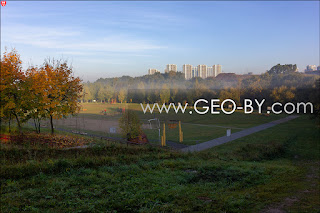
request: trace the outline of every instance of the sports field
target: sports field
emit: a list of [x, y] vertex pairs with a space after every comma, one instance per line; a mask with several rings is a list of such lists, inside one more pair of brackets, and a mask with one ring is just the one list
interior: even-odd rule
[[[161, 112], [161, 114], [157, 111], [144, 113], [141, 108], [140, 104], [118, 104], [96, 103], [83, 103], [81, 111], [77, 116], [55, 121], [56, 126], [60, 128], [73, 129], [84, 132], [97, 134], [105, 136], [116, 137], [121, 137], [118, 125], [118, 121], [124, 110], [133, 110], [137, 113], [143, 124], [143, 131], [146, 133], [149, 140], [154, 143], [159, 143], [159, 133], [158, 129], [150, 129], [149, 119], [158, 118], [161, 124], [161, 132], [163, 128], [163, 123], [166, 123], [166, 136], [168, 141], [179, 142], [179, 132], [178, 125], [171, 125], [176, 127], [171, 129], [168, 124], [171, 123], [176, 123], [176, 121], [181, 121], [183, 134], [184, 137], [183, 144], [191, 145], [203, 142], [226, 135], [227, 129], [231, 129], [232, 133], [255, 126], [285, 117], [286, 115], [259, 114], [255, 112], [251, 114], [246, 114], [242, 111], [237, 111], [230, 115], [223, 114], [213, 115], [210, 114], [202, 115], [195, 113], [189, 114], [190, 109], [188, 108], [184, 114], [180, 112], [176, 114], [173, 109], [168, 113]], [[116, 133], [109, 132], [111, 127], [116, 129]]]

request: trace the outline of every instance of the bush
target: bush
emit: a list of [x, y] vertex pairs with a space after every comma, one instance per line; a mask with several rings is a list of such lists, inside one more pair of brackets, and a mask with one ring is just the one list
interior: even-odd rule
[[135, 112], [127, 110], [119, 120], [119, 126], [121, 130], [122, 136], [128, 140], [131, 140], [138, 137], [141, 133], [142, 132], [141, 127], [141, 122], [139, 118]]

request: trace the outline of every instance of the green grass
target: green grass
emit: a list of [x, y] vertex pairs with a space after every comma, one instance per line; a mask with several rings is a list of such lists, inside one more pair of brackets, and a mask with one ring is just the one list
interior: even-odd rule
[[[104, 116], [99, 113], [105, 109], [109, 109], [110, 111], [114, 111], [119, 108], [124, 108], [136, 111], [140, 118], [145, 121], [148, 119], [154, 118], [154, 116], [158, 118], [162, 121], [176, 120], [180, 120], [184, 123], [213, 125], [220, 126], [240, 128], [247, 128], [255, 126], [260, 124], [265, 123], [285, 117], [287, 116], [283, 114], [278, 115], [274, 114], [269, 114], [271, 116], [261, 115], [256, 112], [250, 114], [246, 114], [242, 111], [237, 110], [233, 114], [229, 115], [224, 114], [220, 111], [221, 113], [217, 115], [212, 115], [209, 113], [205, 115], [201, 115], [194, 112], [192, 114], [188, 114], [190, 110], [195, 111], [192, 109], [188, 108], [184, 114], [180, 112], [176, 114], [172, 109], [168, 114], [164, 112], [160, 114], [156, 109], [154, 114], [148, 112], [144, 114], [140, 105], [140, 104], [129, 103], [127, 104], [118, 104], [86, 103], [82, 103], [82, 108], [87, 109], [86, 111], [81, 111], [79, 116], [92, 116], [92, 118], [109, 119], [118, 119], [121, 115], [111, 116]], [[202, 127], [196, 126], [196, 130], [197, 129]]]
[[[222, 112], [217, 115], [205, 114], [207, 115], [201, 115], [193, 112], [193, 114], [189, 114], [190, 108], [184, 114], [180, 112], [177, 114], [172, 110], [168, 113], [160, 113], [157, 111], [152, 114], [148, 112], [144, 114], [140, 105], [132, 103], [124, 104], [91, 103], [83, 103], [82, 108], [87, 110], [80, 112], [79, 117], [101, 120], [118, 120], [122, 116], [118, 114], [114, 115], [103, 115], [100, 113], [106, 109], [108, 112], [115, 112], [120, 108], [135, 110], [142, 122], [148, 124], [147, 120], [155, 117], [160, 119], [161, 123], [165, 122], [167, 123], [171, 120], [180, 120], [182, 123], [182, 129], [184, 136], [183, 144], [192, 145], [200, 143], [226, 135], [226, 130], [230, 128], [233, 133], [245, 128], [249, 128], [255, 126], [285, 117], [287, 115], [278, 115], [272, 114], [269, 116], [259, 114], [255, 112], [251, 114], [246, 114], [242, 111], [237, 111], [230, 115], [223, 114]], [[167, 125], [167, 130], [166, 135], [168, 141], [179, 142], [178, 128], [174, 129], [169, 129]], [[151, 130], [145, 129], [144, 131], [151, 142], [155, 143], [160, 140], [158, 130]], [[118, 134], [113, 137], [119, 136]]]
[[[281, 149], [284, 149], [287, 157], [294, 158], [294, 157], [307, 159], [320, 160], [319, 150], [320, 146], [319, 141], [320, 135], [320, 131], [319, 126], [317, 126], [316, 120], [310, 120], [309, 116], [301, 116], [292, 121], [278, 125], [272, 128], [259, 132], [259, 133], [250, 135], [230, 142], [223, 145], [207, 151], [204, 153], [218, 153], [228, 157], [228, 156], [233, 157], [241, 152], [248, 152], [247, 147], [254, 149], [254, 146], [262, 146], [267, 145], [271, 147], [277, 146]], [[266, 149], [262, 149], [262, 151]]]
[[[250, 114], [246, 114], [242, 111], [235, 111], [232, 115], [228, 115], [221, 113], [217, 115], [213, 115], [209, 114], [201, 115], [194, 112], [190, 115], [187, 110], [185, 114], [179, 113], [177, 114], [171, 111], [168, 114], [164, 113], [158, 114], [160, 113], [155, 113], [155, 117], [158, 117], [161, 121], [178, 120], [182, 121], [183, 123], [196, 124], [213, 125], [218, 126], [222, 126], [228, 128], [247, 128], [255, 126], [260, 124], [265, 123], [285, 117], [287, 115], [273, 115], [267, 116], [256, 113]], [[154, 115], [149, 113], [144, 114], [142, 111], [136, 111], [141, 119], [150, 119], [154, 117]], [[201, 128], [203, 127], [195, 126], [195, 129]]]
[[[31, 211], [36, 212], [155, 212], [257, 212], [270, 206], [281, 204], [287, 197], [298, 196], [298, 201], [284, 209], [294, 212], [317, 212], [320, 206], [318, 196], [319, 190], [312, 191], [312, 181], [307, 181], [306, 177], [311, 167], [319, 165], [319, 130], [314, 121], [303, 115], [297, 119], [211, 149], [200, 153], [186, 154], [150, 146], [129, 146], [108, 142], [103, 143], [99, 146], [86, 149], [64, 150], [34, 148], [22, 149], [2, 146], [0, 150], [1, 176], [1, 212]], [[309, 189], [311, 193], [300, 193]]]
[[[187, 123], [181, 125], [182, 127], [184, 139], [183, 144], [190, 145], [198, 144], [206, 141], [226, 135], [226, 132], [227, 128], [220, 128], [208, 126], [196, 126], [192, 124]], [[179, 128], [177, 127], [173, 129], [169, 129], [167, 126], [166, 131], [166, 137], [168, 141], [172, 141], [178, 143], [179, 143]], [[159, 134], [158, 130], [153, 130], [147, 129], [143, 131], [147, 134], [149, 140], [155, 141], [159, 141]], [[239, 129], [233, 129], [232, 131], [233, 133], [241, 130]]]
[[[100, 120], [105, 120], [103, 119], [110, 120], [118, 120], [121, 116], [118, 110], [126, 107], [126, 104], [122, 104], [118, 103], [114, 104], [104, 103], [82, 103], [82, 108], [79, 114], [79, 116], [86, 118], [88, 118]], [[106, 109], [107, 115], [104, 114], [104, 112]]]

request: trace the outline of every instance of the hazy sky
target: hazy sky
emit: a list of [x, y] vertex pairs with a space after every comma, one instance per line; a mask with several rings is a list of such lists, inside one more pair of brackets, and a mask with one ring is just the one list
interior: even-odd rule
[[25, 67], [31, 64], [37, 65], [42, 64], [45, 58], [50, 57], [67, 59], [73, 66], [76, 74], [86, 81], [93, 81], [100, 77], [112, 77], [125, 75], [138, 76], [146, 74], [149, 68], [156, 68], [163, 72], [166, 64], [178, 64], [178, 70], [182, 70], [182, 64], [205, 64], [209, 65], [218, 64], [222, 65], [223, 72], [233, 72], [241, 74], [246, 72], [261, 73], [278, 63], [296, 63], [302, 72], [307, 64], [319, 65], [319, 1], [299, 2], [295, 1], [289, 2], [272, 1], [234, 2], [209, 1], [199, 2], [194, 1], [162, 2], [132, 2], [124, 1], [120, 2], [108, 1], [93, 2], [85, 1], [50, 1], [20, 2], [7, 1], [7, 5], [1, 8], [1, 53], [6, 45], [7, 49], [16, 48], [21, 55]]

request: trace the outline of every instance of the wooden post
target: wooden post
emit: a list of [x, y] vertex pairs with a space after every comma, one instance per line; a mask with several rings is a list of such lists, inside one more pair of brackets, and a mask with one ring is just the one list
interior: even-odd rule
[[162, 142], [162, 146], [166, 146], [166, 137], [165, 126], [165, 122], [163, 125], [163, 131]]
[[179, 121], [179, 142], [182, 143], [183, 141], [183, 133], [181, 127], [181, 121]]

